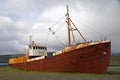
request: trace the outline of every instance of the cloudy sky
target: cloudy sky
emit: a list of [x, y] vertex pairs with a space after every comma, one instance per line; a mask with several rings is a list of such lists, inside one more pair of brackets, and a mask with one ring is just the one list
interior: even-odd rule
[[[64, 18], [61, 22], [64, 26], [66, 24], [62, 23], [65, 21], [64, 19], [66, 12], [66, 6], [68, 3], [70, 10], [70, 16], [74, 23], [76, 23], [78, 27], [88, 41], [91, 40], [97, 40], [102, 39], [103, 35], [105, 36], [112, 41], [112, 52], [120, 52], [120, 4], [120, 0], [0, 0], [0, 54], [8, 54], [23, 53], [25, 48], [29, 43], [29, 36], [32, 35], [34, 40], [39, 43], [43, 45], [43, 44], [48, 46], [49, 50], [58, 50], [64, 47], [66, 45], [61, 44], [56, 38], [49, 33], [48, 28], [55, 24], [59, 19]], [[61, 39], [66, 40], [66, 35], [64, 34], [66, 29], [61, 29], [55, 34], [61, 37]], [[91, 28], [95, 30], [96, 30], [96, 32], [92, 31], [90, 31]], [[52, 29], [57, 30], [57, 27]], [[54, 26], [58, 26], [60, 25], [56, 25]], [[59, 23], [58, 23], [58, 24], [62, 25]], [[64, 42], [67, 43], [67, 41]], [[88, 28], [91, 27], [90, 29]]]

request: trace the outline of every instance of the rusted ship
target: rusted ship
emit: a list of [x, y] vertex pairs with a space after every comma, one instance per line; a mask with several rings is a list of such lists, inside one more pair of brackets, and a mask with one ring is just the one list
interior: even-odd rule
[[[111, 46], [111, 41], [106, 39], [105, 40], [95, 41], [88, 42], [81, 33], [72, 21], [70, 17], [69, 16], [69, 10], [67, 5], [67, 10], [66, 19], [68, 30], [68, 43], [66, 47], [59, 51], [53, 53], [53, 56], [49, 57], [48, 58], [47, 51], [47, 47], [36, 44], [32, 41], [30, 41], [30, 43], [28, 46], [28, 51], [26, 55], [21, 57], [15, 58], [10, 58], [9, 61], [9, 66], [20, 69], [25, 70], [35, 71], [46, 72], [72, 72], [89, 73], [105, 73], [109, 64], [110, 60]], [[85, 41], [81, 43], [76, 43], [75, 40], [74, 35], [74, 31], [78, 32], [83, 39]], [[51, 28], [48, 29], [51, 31], [53, 35], [54, 33]], [[71, 41], [71, 40], [71, 36], [74, 43], [73, 45]]]

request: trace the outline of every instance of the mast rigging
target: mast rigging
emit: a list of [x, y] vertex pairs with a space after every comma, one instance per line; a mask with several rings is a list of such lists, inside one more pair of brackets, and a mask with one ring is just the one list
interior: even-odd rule
[[[69, 8], [67, 4], [67, 12], [66, 16], [67, 16], [66, 20], [68, 27], [68, 46], [71, 46], [71, 34], [72, 32], [72, 37], [74, 42], [75, 42], [75, 38], [73, 32], [73, 31], [77, 31], [83, 39], [86, 44], [86, 39], [84, 37], [78, 29], [70, 18], [69, 15]], [[74, 27], [74, 29], [71, 25], [72, 22], [72, 24]]]

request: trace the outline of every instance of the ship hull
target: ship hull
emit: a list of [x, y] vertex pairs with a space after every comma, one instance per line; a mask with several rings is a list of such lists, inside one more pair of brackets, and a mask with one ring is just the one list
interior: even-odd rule
[[12, 67], [24, 70], [36, 71], [45, 72], [72, 72], [89, 73], [105, 73], [110, 62], [110, 54], [111, 46], [111, 42], [104, 42], [106, 43], [101, 43], [85, 47], [76, 49], [68, 52], [65, 52], [61, 54], [54, 56], [39, 60], [35, 60], [35, 61], [19, 63], [10, 64], [8, 64]]

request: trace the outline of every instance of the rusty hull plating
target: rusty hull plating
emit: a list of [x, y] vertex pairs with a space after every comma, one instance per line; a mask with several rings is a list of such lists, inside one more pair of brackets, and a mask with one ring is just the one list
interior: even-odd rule
[[[43, 59], [32, 61], [28, 62], [26, 61], [27, 57], [23, 57], [25, 58], [23, 62], [19, 63], [15, 62], [17, 63], [11, 63], [9, 59], [9, 64], [11, 67], [20, 69], [25, 70], [37, 71], [44, 72], [72, 72], [89, 73], [105, 73], [110, 62], [111, 43], [110, 41], [103, 41], [105, 42], [100, 42], [95, 44], [87, 45], [89, 46], [82, 47], [68, 51], [64, 51], [60, 54], [50, 57]], [[17, 57], [16, 59], [18, 59]]]

